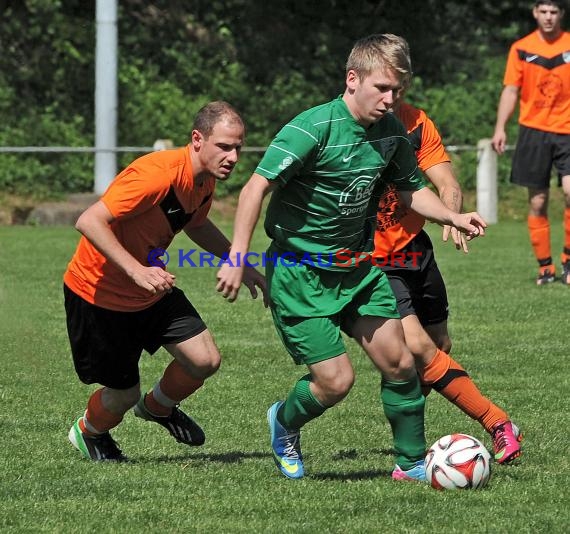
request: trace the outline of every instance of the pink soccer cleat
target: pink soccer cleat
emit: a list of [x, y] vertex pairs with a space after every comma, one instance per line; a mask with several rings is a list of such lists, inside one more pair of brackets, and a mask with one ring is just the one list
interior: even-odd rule
[[517, 426], [510, 421], [501, 421], [494, 426], [491, 433], [493, 441], [495, 461], [500, 464], [508, 464], [520, 456], [522, 452], [520, 443], [523, 438], [522, 434]]

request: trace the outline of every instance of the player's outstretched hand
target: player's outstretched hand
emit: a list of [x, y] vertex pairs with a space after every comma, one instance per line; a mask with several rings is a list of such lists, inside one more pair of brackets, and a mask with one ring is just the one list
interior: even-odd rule
[[493, 148], [500, 156], [505, 152], [506, 148], [507, 137], [505, 131], [497, 131], [494, 135], [491, 142]]
[[221, 295], [230, 302], [234, 302], [237, 298], [242, 281], [244, 277], [244, 265], [232, 265], [229, 263], [224, 263], [217, 273], [217, 281], [216, 290], [223, 294]]
[[448, 241], [450, 235], [455, 246], [456, 250], [462, 250], [466, 253], [468, 252], [468, 248], [466, 236], [462, 233], [456, 228], [446, 224], [443, 228], [443, 234], [442, 238], [444, 242]]
[[175, 285], [176, 277], [172, 274], [157, 266], [149, 266], [149, 267], [141, 265], [141, 266], [132, 276], [133, 281], [140, 287], [148, 291], [152, 294], [155, 294], [163, 292], [170, 292]]
[[246, 266], [243, 273], [243, 279], [242, 283], [248, 288], [253, 299], [256, 299], [258, 295], [258, 290], [257, 292], [256, 286], [261, 290], [263, 297], [263, 302], [265, 307], [267, 308], [269, 304], [267, 292], [266, 280], [264, 275], [259, 272], [254, 268], [250, 266]]
[[467, 241], [469, 241], [477, 237], [485, 235], [485, 229], [487, 224], [479, 214], [475, 212], [468, 212], [470, 213], [454, 214], [452, 221], [452, 225], [464, 234]]

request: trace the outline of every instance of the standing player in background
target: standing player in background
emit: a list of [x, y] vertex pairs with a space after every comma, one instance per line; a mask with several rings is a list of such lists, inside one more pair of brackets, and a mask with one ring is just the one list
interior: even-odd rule
[[[152, 153], [137, 159], [118, 175], [101, 198], [78, 218], [76, 227], [83, 235], [64, 276], [64, 290], [68, 332], [76, 371], [81, 381], [87, 384], [97, 383], [103, 385], [91, 395], [84, 415], [77, 420], [69, 432], [69, 440], [85, 457], [94, 460], [122, 461], [126, 459], [109, 432], [121, 422], [126, 412], [133, 407], [136, 416], [164, 426], [176, 440], [188, 445], [203, 445], [205, 438], [202, 429], [177, 406], [194, 392], [220, 367], [220, 355], [211, 334], [196, 310], [181, 290], [175, 287], [175, 277], [166, 270], [159, 257], [182, 229], [199, 246], [220, 257], [229, 250], [230, 242], [208, 218], [216, 181], [228, 179], [238, 159], [244, 136], [244, 125], [238, 113], [227, 102], [211, 102], [197, 113], [188, 146], [179, 149]], [[141, 397], [138, 363], [143, 349], [153, 354], [161, 345], [174, 357], [161, 378], [150, 392]], [[265, 278], [253, 269], [247, 269], [244, 280], [255, 299], [257, 284], [265, 294]]]
[[363, 38], [354, 45], [346, 65], [344, 94], [330, 102], [305, 111], [283, 127], [272, 142], [254, 173], [240, 193], [230, 257], [233, 265], [224, 264], [218, 273], [218, 290], [231, 301], [236, 299], [241, 283], [243, 266], [237, 265], [247, 252], [266, 194], [273, 192], [266, 214], [265, 229], [270, 239], [269, 256], [286, 254], [305, 259], [290, 267], [278, 261], [267, 265], [266, 272], [273, 320], [282, 341], [295, 362], [308, 367], [309, 373], [298, 380], [284, 401], [275, 402], [268, 410], [271, 444], [275, 461], [281, 473], [290, 478], [301, 478], [304, 472], [300, 443], [300, 428], [339, 402], [349, 393], [354, 381], [354, 373], [341, 333], [341, 328], [357, 341], [382, 374], [381, 393], [385, 414], [392, 428], [397, 461], [391, 476], [399, 480], [425, 480], [424, 400], [411, 353], [406, 346], [395, 300], [384, 273], [369, 262], [357, 263], [354, 256], [342, 265], [322, 261], [322, 257], [334, 256], [341, 250], [367, 254], [372, 250], [379, 193], [387, 183], [395, 183], [404, 199], [418, 211], [444, 224], [452, 224], [473, 237], [483, 233], [485, 224], [477, 214], [458, 214], [448, 209], [425, 185], [403, 126], [390, 112], [395, 97], [409, 78], [408, 62], [396, 44], [396, 35], [382, 34]]
[[507, 141], [506, 126], [515, 109], [520, 91], [519, 134], [512, 162], [511, 181], [516, 184], [527, 187], [529, 201], [528, 228], [532, 247], [539, 266], [536, 284], [541, 285], [555, 281], [555, 268], [551, 253], [550, 226], [548, 215], [549, 190], [552, 164], [558, 171], [565, 198], [564, 223], [564, 244], [561, 256], [562, 268], [561, 282], [570, 286], [570, 33], [561, 30], [561, 23], [564, 13], [564, 2], [557, 0], [538, 0], [535, 4], [532, 12], [537, 24], [537, 30], [512, 44], [508, 57], [504, 78], [504, 87], [499, 101], [496, 124], [492, 142], [494, 149], [500, 154], [504, 153]]
[[[483, 396], [466, 372], [449, 354], [451, 343], [447, 329], [448, 303], [445, 285], [435, 260], [432, 242], [423, 228], [426, 219], [403, 205], [395, 188], [390, 186], [382, 196], [379, 204], [374, 256], [387, 275], [396, 298], [407, 345], [413, 354], [424, 393], [433, 388], [471, 417], [479, 422], [492, 437], [496, 462], [507, 463], [520, 456], [520, 433], [506, 413]], [[425, 113], [404, 101], [406, 87], [394, 100], [394, 112], [404, 125], [416, 154], [418, 165], [437, 190], [443, 203], [451, 210], [460, 212], [462, 205], [462, 192], [439, 134], [433, 122]], [[467, 252], [467, 244], [463, 236], [455, 229], [444, 225], [443, 240], [447, 241], [450, 231], [457, 248]], [[408, 43], [400, 37], [402, 52], [409, 58]]]

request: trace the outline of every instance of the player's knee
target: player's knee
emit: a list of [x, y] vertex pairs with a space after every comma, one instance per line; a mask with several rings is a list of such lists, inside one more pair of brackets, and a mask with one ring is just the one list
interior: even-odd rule
[[221, 355], [217, 349], [210, 352], [205, 367], [205, 369], [209, 376], [210, 376], [217, 372], [221, 364]]
[[217, 372], [221, 364], [221, 355], [217, 350], [213, 350], [206, 354], [196, 362], [194, 366], [199, 378], [207, 378], [211, 376]]
[[426, 364], [433, 356], [436, 350], [436, 346], [433, 340], [427, 336], [419, 336], [412, 339], [407, 339], [406, 343], [414, 358], [419, 364]]
[[348, 394], [354, 383], [354, 374], [344, 374], [333, 377], [316, 384], [317, 387], [320, 391], [320, 397], [322, 397], [326, 405], [331, 406], [343, 400]]
[[410, 354], [410, 358], [406, 357], [401, 360], [397, 372], [401, 379], [409, 379], [417, 374], [416, 369], [414, 358]]
[[383, 373], [384, 378], [391, 380], [408, 380], [416, 375], [416, 370], [415, 359], [408, 347], [403, 346], [398, 358], [393, 359], [389, 368], [384, 370]]
[[201, 379], [205, 379], [216, 373], [221, 364], [221, 355], [215, 346], [206, 351], [203, 351], [200, 355], [188, 354], [182, 354], [177, 359], [187, 373], [196, 378]]
[[221, 363], [221, 357], [219, 353], [218, 353], [216, 357], [210, 363], [210, 364], [208, 368], [208, 376], [211, 376], [217, 372], [220, 367]]

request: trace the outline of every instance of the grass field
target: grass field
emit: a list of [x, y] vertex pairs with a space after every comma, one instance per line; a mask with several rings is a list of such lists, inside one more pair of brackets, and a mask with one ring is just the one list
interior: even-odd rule
[[[67, 341], [61, 291], [61, 277], [79, 236], [72, 228], [0, 227], [0, 338], [2, 342], [0, 386], [0, 426], [2, 433], [0, 460], [0, 531], [5, 532], [184, 532], [345, 533], [375, 532], [398, 533], [506, 533], [567, 532], [570, 526], [568, 437], [569, 421], [569, 288], [559, 283], [538, 289], [534, 284], [535, 267], [523, 222], [507, 222], [491, 227], [486, 237], [473, 243], [469, 256], [436, 242], [440, 267], [447, 281], [451, 306], [450, 329], [454, 343], [453, 353], [488, 396], [508, 410], [525, 433], [524, 455], [519, 466], [494, 466], [490, 485], [482, 491], [438, 492], [424, 485], [393, 482], [388, 476], [393, 466], [390, 432], [379, 403], [379, 378], [359, 348], [347, 341], [357, 375], [356, 385], [346, 400], [302, 431], [307, 476], [298, 482], [279, 476], [271, 459], [265, 415], [267, 407], [285, 394], [303, 370], [294, 366], [278, 341], [268, 312], [243, 291], [237, 303], [228, 304], [214, 290], [216, 269], [177, 269], [178, 281], [210, 325], [223, 356], [222, 369], [184, 406], [204, 426], [208, 442], [197, 450], [175, 443], [164, 430], [129, 415], [113, 434], [132, 461], [121, 465], [91, 463], [82, 459], [66, 440], [69, 427], [83, 411], [88, 394], [96, 388], [81, 384], [74, 373]], [[427, 400], [426, 427], [428, 443], [452, 431], [473, 434], [490, 447], [490, 439], [479, 426], [434, 393]], [[141, 362], [142, 387], [149, 388], [160, 375], [168, 359], [162, 350], [153, 357], [145, 355]], [[553, 226], [554, 251], [558, 253], [561, 241], [560, 223]], [[262, 252], [265, 239], [258, 234], [253, 249]], [[189, 242], [179, 237], [172, 246], [189, 249]], [[436, 238], [440, 231], [433, 226], [429, 232]]]

